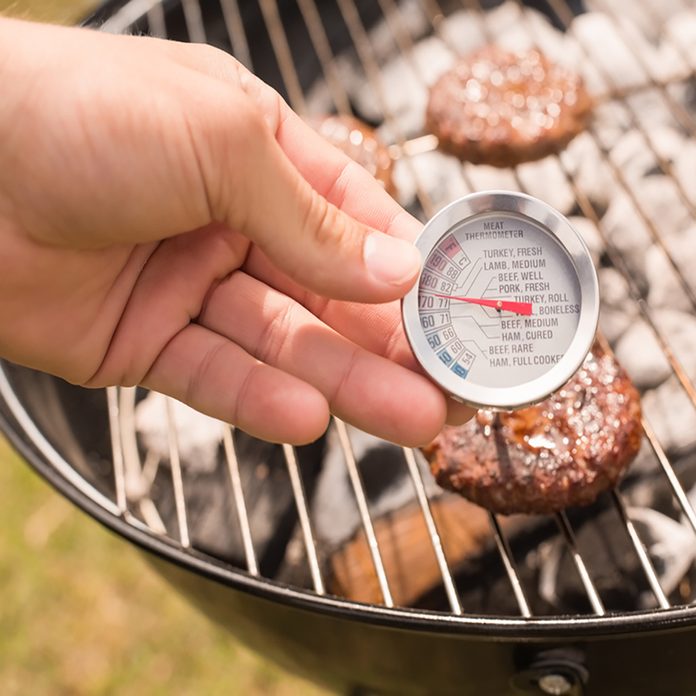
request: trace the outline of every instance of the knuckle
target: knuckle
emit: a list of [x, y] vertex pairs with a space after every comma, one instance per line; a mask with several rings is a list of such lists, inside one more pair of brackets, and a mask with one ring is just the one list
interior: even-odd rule
[[227, 410], [231, 415], [229, 422], [246, 430], [251, 430], [250, 426], [256, 425], [249, 417], [249, 406], [254, 400], [251, 396], [254, 390], [254, 385], [258, 378], [261, 367], [260, 363], [253, 363], [247, 369], [238, 390], [230, 395], [230, 404]]
[[261, 336], [255, 352], [256, 357], [263, 362], [269, 365], [277, 366], [281, 360], [281, 353], [286, 344], [286, 338], [291, 332], [291, 328], [294, 322], [295, 316], [295, 305], [288, 303], [278, 310], [276, 314], [269, 320], [264, 331]]
[[357, 176], [364, 174], [363, 168], [353, 160], [349, 160], [337, 173], [330, 184], [325, 196], [327, 200], [332, 202], [338, 208], [342, 208], [348, 193], [350, 181], [355, 181]]
[[337, 380], [327, 395], [327, 400], [332, 410], [339, 409], [342, 395], [349, 391], [349, 386], [353, 378], [362, 353], [360, 346], [354, 346], [344, 365], [342, 370], [339, 372]]
[[326, 199], [315, 192], [311, 191], [304, 212], [303, 226], [320, 246], [339, 246], [344, 249], [350, 240], [351, 233], [347, 217], [340, 212], [336, 207], [331, 205]]
[[232, 134], [237, 136], [235, 139], [241, 151], [253, 154], [260, 145], [266, 145], [270, 139], [270, 132], [265, 118], [260, 108], [251, 100], [247, 97], [239, 100], [239, 104], [235, 106], [235, 119], [236, 133]]
[[190, 374], [184, 391], [183, 402], [195, 405], [202, 401], [201, 395], [205, 393], [207, 387], [209, 387], [209, 376], [214, 370], [214, 365], [219, 358], [226, 345], [225, 339], [221, 339], [209, 348], [199, 359], [195, 367]]

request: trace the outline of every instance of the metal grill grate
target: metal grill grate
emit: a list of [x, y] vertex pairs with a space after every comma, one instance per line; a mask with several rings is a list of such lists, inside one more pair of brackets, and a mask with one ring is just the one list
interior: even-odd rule
[[[139, 460], [134, 418], [135, 390], [109, 388], [106, 393], [111, 431], [116, 512], [129, 524], [160, 536], [170, 536], [147, 490], [156, 474], [157, 462]], [[616, 4], [601, 0], [601, 8], [616, 24], [617, 32], [644, 72], [644, 85], [627, 90], [615, 84], [601, 65], [594, 65], [607, 86], [598, 103], [612, 103], [623, 111], [664, 174], [675, 184], [682, 205], [696, 220], [696, 208], [669, 163], [659, 153], [628, 96], [646, 89], [655, 89], [674, 118], [690, 136], [696, 135], [696, 118], [669, 92], [670, 85], [689, 76], [694, 68], [686, 46], [673, 45], [685, 64], [684, 74], [671, 81], [660, 80], [632, 44], [617, 16]], [[344, 22], [359, 64], [377, 100], [386, 125], [395, 138], [391, 152], [403, 160], [415, 184], [417, 199], [426, 217], [435, 213], [435, 204], [410, 159], [433, 146], [432, 135], [409, 140], [401, 132], [384, 93], [382, 67], [370, 39], [369, 29], [355, 0], [336, 0], [340, 21]], [[583, 215], [593, 223], [604, 242], [607, 258], [625, 279], [631, 298], [659, 344], [674, 375], [696, 410], [696, 388], [654, 316], [620, 251], [603, 225], [601, 217], [562, 153], [553, 159]], [[395, 605], [390, 579], [346, 425], [336, 418], [332, 423], [342, 453], [384, 607]], [[351, 101], [340, 76], [329, 28], [315, 0], [296, 0], [309, 42], [305, 50], [314, 52], [333, 104], [338, 113], [351, 113]], [[274, 54], [280, 80], [279, 87], [299, 114], [308, 114], [306, 91], [282, 18], [282, 8], [273, 0], [259, 0], [260, 14]], [[449, 608], [449, 614], [460, 615], [465, 612], [427, 490], [414, 450], [403, 449], [403, 459], [428, 536]], [[651, 218], [634, 187], [611, 157], [610, 147], [593, 125], [587, 131], [619, 190], [624, 191], [672, 270], [695, 313], [696, 297], [660, 230], [660, 221]], [[286, 444], [282, 449], [298, 517], [300, 533], [313, 590], [318, 596], [326, 593], [323, 559], [313, 531], [310, 508], [295, 450]], [[260, 577], [232, 429], [221, 424], [230, 495], [233, 500], [248, 573]], [[103, 23], [102, 30], [120, 32], [135, 29], [167, 38], [169, 7], [156, 0], [132, 0]], [[657, 572], [631, 518], [621, 493], [615, 489], [609, 497], [658, 607], [665, 609], [671, 607]], [[170, 469], [177, 524], [176, 542], [185, 551], [191, 547], [187, 516], [187, 498], [170, 404], [162, 416], [169, 424]], [[555, 516], [559, 539], [565, 544], [593, 614], [604, 617], [605, 607], [586, 561], [580, 553], [571, 521], [564, 512]], [[522, 617], [534, 621], [527, 594], [505, 531], [496, 515], [489, 514], [490, 532]], [[643, 426], [647, 442], [676, 502], [696, 535], [696, 513], [652, 425], [644, 418]], [[412, 55], [415, 42], [397, 0], [378, 0], [379, 10], [394, 46], [411, 66], [415, 78], [426, 82]], [[497, 38], [483, 5], [464, 0], [454, 8], [437, 0], [423, 0], [421, 10], [429, 24], [429, 34], [439, 37], [454, 54], [458, 53], [442, 29], [442, 18], [453, 9], [472, 9], [488, 41]], [[252, 40], [247, 35], [244, 15], [235, 0], [220, 0], [220, 9], [232, 51], [248, 68], [254, 69]], [[197, 0], [182, 0], [183, 20], [189, 40], [206, 42], [205, 8]], [[567, 30], [575, 14], [565, 0], [547, 0], [548, 15]], [[143, 495], [136, 501], [126, 499], [126, 481], [130, 475], [144, 482]], [[476, 169], [465, 162], [461, 166], [461, 185], [470, 191], [476, 190]], [[535, 44], [538, 38], [521, 0], [516, 0], [520, 21]], [[513, 169], [513, 184], [522, 192], [527, 191], [521, 171]], [[579, 51], [590, 62], [592, 51], [576, 38]], [[77, 484], [94, 498], [90, 485], [83, 481]]]

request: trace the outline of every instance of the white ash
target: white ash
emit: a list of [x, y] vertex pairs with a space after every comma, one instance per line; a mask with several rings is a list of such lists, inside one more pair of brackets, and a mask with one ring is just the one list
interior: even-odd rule
[[496, 167], [489, 165], [466, 165], [465, 170], [473, 186], [477, 190], [500, 190], [519, 191], [519, 185], [517, 182], [512, 169]]
[[696, 277], [694, 277], [694, 260], [696, 260], [696, 224], [691, 224], [676, 231], [665, 230], [663, 238], [670, 256], [680, 270], [682, 276], [686, 282], [688, 287], [694, 290], [696, 287]]
[[676, 45], [687, 58], [692, 69], [696, 62], [696, 12], [693, 10], [687, 10], [675, 13], [667, 20], [664, 30], [664, 42]]
[[549, 156], [538, 161], [525, 163], [518, 166], [517, 170], [526, 192], [544, 201], [567, 216], [575, 206], [575, 195], [556, 156]]
[[664, 235], [677, 234], [690, 224], [689, 211], [684, 207], [674, 182], [667, 176], [648, 176], [630, 185], [635, 202], [624, 189], [616, 194], [602, 220], [603, 227], [610, 243], [620, 250], [636, 281], [642, 290], [646, 290], [645, 257], [653, 241], [646, 219]]
[[[696, 556], [696, 547], [693, 542], [693, 531], [684, 524], [654, 509], [632, 505], [627, 508], [627, 515], [634, 524], [656, 570], [660, 585], [667, 595], [673, 592], [688, 571]], [[539, 595], [552, 606], [558, 606], [561, 602], [559, 595], [559, 586], [562, 581], [561, 566], [563, 556], [567, 548], [563, 539], [559, 537], [539, 547], [543, 557], [538, 582]], [[639, 600], [640, 606], [644, 608], [653, 608], [657, 606], [656, 597], [651, 591], [647, 590], [641, 593]]]
[[649, 88], [627, 96], [626, 103], [636, 121], [650, 139], [653, 129], [668, 126], [679, 129], [679, 124], [663, 91], [657, 88]]
[[693, 221], [690, 212], [684, 205], [676, 185], [670, 177], [659, 175], [646, 177], [631, 188], [643, 212], [651, 222], [659, 228], [660, 234], [669, 236], [683, 231]]
[[459, 10], [449, 15], [441, 21], [439, 28], [440, 35], [452, 51], [460, 57], [472, 53], [485, 45], [486, 38], [476, 13], [466, 10]]
[[[583, 63], [583, 75], [591, 93], [598, 94], [617, 88], [639, 87], [647, 83], [648, 76], [625, 42], [621, 30], [614, 21], [605, 14], [597, 12], [589, 12], [577, 16], [571, 24], [569, 33], [576, 38], [588, 60]], [[590, 67], [599, 69], [586, 69]]]
[[[610, 150], [611, 161], [617, 166], [628, 181], [634, 182], [647, 175], [656, 173], [660, 166], [656, 154], [669, 163], [675, 162], [685, 147], [685, 139], [678, 131], [670, 127], [657, 127], [648, 134], [632, 129], [619, 138], [615, 145]], [[648, 146], [648, 142], [652, 144], [653, 150]]]
[[616, 356], [631, 378], [638, 389], [642, 390], [657, 387], [671, 375], [671, 368], [653, 331], [643, 319], [632, 322], [615, 347]]
[[[569, 46], [565, 34], [559, 31], [552, 26], [546, 17], [537, 11], [528, 9], [523, 14], [519, 5], [515, 2], [503, 2], [502, 4], [486, 13], [486, 24], [497, 45], [511, 52], [525, 52], [536, 48], [542, 50], [548, 58], [554, 61], [562, 61], [564, 65], [573, 68], [579, 64], [580, 58], [579, 53]], [[572, 60], [572, 66], [567, 62]]]
[[[371, 123], [380, 123], [390, 115], [384, 113], [381, 99], [373, 84], [368, 78], [362, 66], [353, 55], [347, 55], [338, 56], [334, 64], [342, 87], [353, 104], [356, 114], [362, 119]], [[408, 90], [413, 89], [409, 83], [403, 86]], [[409, 82], [413, 82], [412, 77]]]
[[578, 216], [571, 216], [568, 219], [572, 227], [580, 234], [588, 248], [595, 266], [599, 265], [600, 259], [605, 249], [605, 244], [603, 239], [594, 222], [586, 217]]
[[566, 68], [577, 72], [581, 71], [584, 60], [582, 49], [574, 38], [556, 29], [549, 21], [545, 15], [531, 8], [525, 8], [525, 20], [518, 25], [531, 34], [536, 48], [540, 50], [554, 62]]
[[609, 243], [619, 251], [633, 279], [642, 291], [646, 289], [646, 281], [644, 273], [644, 257], [653, 241], [647, 226], [635, 209], [633, 202], [625, 191], [618, 191], [614, 197], [601, 221], [601, 225]]
[[[431, 26], [419, 0], [399, 0], [398, 29], [415, 41], [425, 36]], [[395, 38], [393, 27], [383, 18], [369, 31], [370, 41], [370, 49], [375, 60], [382, 65], [399, 51]]]
[[[409, 209], [416, 203], [417, 199], [416, 195], [418, 186], [421, 185], [421, 175], [414, 175], [415, 163], [423, 158], [426, 155], [419, 155], [408, 160], [400, 158], [395, 161], [392, 173], [393, 182], [396, 190], [395, 197], [398, 203], [403, 207]], [[428, 179], [422, 179], [424, 182]]]
[[337, 107], [335, 103], [330, 90], [326, 81], [322, 79], [317, 79], [307, 91], [305, 97], [308, 113], [319, 115], [333, 113]]
[[624, 477], [627, 484], [623, 492], [627, 503], [637, 506], [649, 506], [654, 505], [655, 497], [655, 491], [651, 485], [632, 485], [635, 481], [640, 481], [642, 477], [654, 477], [657, 472], [659, 477], [659, 465], [656, 460], [655, 453], [647, 437], [643, 437], [639, 451]]
[[[650, 79], [666, 81], [682, 77], [685, 73], [686, 67], [674, 45], [670, 43], [652, 41], [622, 12], [607, 15], [614, 28], [623, 46], [632, 57], [635, 63], [640, 69], [640, 78], [638, 84], [646, 84]], [[613, 84], [619, 87], [628, 86], [614, 81]], [[612, 72], [610, 77], [615, 78]]]
[[599, 328], [609, 342], [614, 344], [634, 322], [638, 314], [638, 307], [635, 301], [631, 298], [627, 281], [618, 270], [610, 267], [600, 269], [598, 273], [601, 302], [601, 306], [599, 322]]
[[621, 137], [633, 127], [630, 113], [625, 105], [614, 100], [597, 103], [594, 108], [590, 132], [595, 134], [599, 148], [608, 152]]
[[399, 55], [385, 64], [380, 73], [378, 86], [371, 84], [363, 72], [356, 70], [352, 60], [342, 60], [339, 67], [344, 85], [362, 117], [374, 122], [385, 121], [385, 128], [382, 132], [392, 141], [397, 141], [401, 137], [411, 137], [422, 134], [424, 129], [424, 117], [428, 99], [428, 87], [453, 64], [455, 59], [453, 54], [439, 38], [431, 36], [417, 43], [409, 55]]
[[161, 461], [169, 461], [170, 452], [169, 443], [169, 434], [166, 403], [169, 399], [177, 436], [181, 466], [194, 472], [211, 472], [216, 468], [218, 449], [223, 437], [222, 423], [207, 416], [178, 401], [155, 392], [150, 392], [135, 408], [135, 426], [142, 443], [147, 450], [159, 457]]
[[[518, 29], [523, 23], [519, 7], [516, 3], [506, 0], [499, 5], [488, 11], [480, 15], [484, 22], [488, 34], [493, 37], [496, 43], [509, 50], [513, 51], [517, 50], [522, 51], [527, 50], [532, 47], [532, 40], [529, 32], [521, 32], [526, 35], [521, 39], [522, 43], [515, 45], [514, 35], [518, 33]], [[506, 34], [514, 36], [509, 41], [507, 46], [503, 38]]]
[[652, 312], [653, 319], [657, 328], [660, 332], [676, 358], [685, 370], [688, 377], [692, 380], [696, 380], [696, 349], [696, 318], [692, 314], [669, 309], [662, 309]]
[[[570, 39], [562, 32], [553, 27], [546, 16], [531, 8], [521, 9], [518, 3], [507, 0], [483, 15], [466, 10], [458, 11], [448, 16], [442, 21], [440, 30], [443, 38], [458, 55], [464, 56], [484, 46], [487, 42], [487, 33], [491, 36], [497, 45], [509, 51], [518, 52], [526, 51], [536, 48], [542, 51], [549, 59], [571, 69], [578, 69], [582, 61], [581, 52], [576, 42]], [[485, 25], [485, 31], [481, 24], [482, 18]]]
[[672, 80], [687, 78], [691, 70], [677, 45], [670, 41], [662, 42], [662, 43], [652, 51], [650, 56], [647, 57], [649, 61], [648, 68], [652, 77], [658, 82], [663, 83]]
[[[316, 536], [321, 543], [333, 548], [350, 539], [361, 524], [357, 504], [347, 474], [345, 460], [336, 432], [332, 429], [328, 434], [327, 450], [312, 502], [312, 516]], [[408, 475], [402, 449], [349, 426], [349, 434], [356, 462], [360, 465], [361, 461], [376, 451], [381, 459], [398, 463], [398, 473], [383, 481], [376, 496], [370, 496], [370, 485], [365, 485], [371, 516], [373, 520], [404, 506], [414, 499], [415, 495], [412, 481]], [[429, 471], [428, 466], [419, 451], [415, 450], [416, 458], [429, 496], [437, 495], [440, 491]], [[373, 467], [377, 462], [369, 462]]]
[[696, 142], [690, 140], [684, 142], [684, 146], [677, 156], [674, 165], [674, 174], [680, 184], [685, 195], [693, 205], [696, 205]]
[[[666, 595], [671, 594], [688, 571], [696, 556], [696, 546], [693, 541], [693, 529], [656, 510], [648, 508], [628, 507], [627, 512], [628, 516], [637, 528], [638, 533], [649, 554], [658, 573], [659, 583]], [[656, 607], [656, 598], [652, 592], [646, 591], [641, 595], [640, 602], [644, 608]]]
[[694, 448], [696, 444], [696, 411], [690, 399], [676, 377], [672, 376], [668, 380], [658, 387], [645, 393], [642, 397], [642, 407], [645, 418], [654, 431], [663, 448], [669, 453], [678, 455], [685, 453]]
[[683, 233], [670, 236], [666, 241], [669, 254], [681, 271], [681, 278], [670, 262], [665, 250], [657, 245], [653, 245], [648, 251], [645, 258], [645, 272], [649, 286], [648, 301], [649, 307], [662, 308], [669, 308], [684, 311], [693, 311], [693, 305], [683, 286], [685, 282], [696, 296], [696, 279], [692, 270], [696, 267], [696, 226], [692, 226]]
[[[649, 88], [627, 96], [624, 103], [613, 100], [597, 105], [594, 110], [592, 129], [596, 135], [600, 148], [610, 153], [627, 134], [636, 129], [636, 135], [631, 136], [638, 144], [642, 139], [642, 147], [650, 151], [650, 143], [657, 152], [664, 151], [668, 158], [674, 157], [675, 139], [664, 133], [665, 129], [681, 130], [672, 113], [664, 95], [660, 90]], [[644, 132], [644, 137], [640, 135], [640, 130]]]
[[597, 214], [602, 215], [606, 210], [616, 188], [617, 184], [594, 139], [590, 133], [583, 132], [570, 142], [566, 149], [560, 154], [561, 160], [566, 170], [580, 190], [587, 198]]
[[693, 113], [696, 106], [696, 81], [693, 76], [687, 76], [684, 80], [671, 82], [664, 86], [665, 91], [671, 98], [674, 102], [684, 107], [688, 112]]
[[[657, 44], [663, 32], [666, 22], [683, 8], [685, 0], [661, 0], [657, 2], [650, 0], [635, 1], [622, 3], [620, 7], [620, 15], [626, 21], [630, 21], [645, 38], [653, 44]], [[618, 12], [616, 3], [609, 0], [585, 0], [586, 7], [592, 11], [601, 12], [609, 10], [611, 15], [616, 15]]]
[[652, 44], [629, 19], [619, 15], [610, 16], [599, 12], [591, 12], [577, 16], [571, 26], [571, 31], [578, 40], [600, 77], [598, 82], [590, 70], [585, 76], [593, 89], [604, 90], [613, 90], [634, 89], [646, 86], [653, 80], [669, 81], [685, 76], [686, 66], [674, 46], [668, 43]]
[[413, 156], [409, 161], [397, 160], [393, 172], [394, 182], [398, 191], [398, 201], [405, 207], [410, 207], [415, 201], [418, 188], [427, 195], [428, 203], [436, 210], [458, 198], [470, 192], [462, 173], [462, 164], [455, 158], [436, 151]]
[[[639, 389], [647, 389], [656, 387], [667, 379], [673, 370], [654, 331], [642, 318], [638, 318], [629, 327], [618, 342], [615, 349], [617, 357]], [[656, 328], [690, 379], [696, 379], [696, 318], [690, 314], [670, 309], [660, 309], [651, 313]]]

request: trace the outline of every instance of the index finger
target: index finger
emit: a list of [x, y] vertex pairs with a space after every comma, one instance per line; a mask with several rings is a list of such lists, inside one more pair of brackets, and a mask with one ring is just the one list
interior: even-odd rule
[[374, 229], [403, 239], [414, 240], [422, 228], [421, 223], [402, 208], [366, 170], [328, 142], [290, 108], [278, 92], [257, 77], [227, 53], [204, 45], [163, 43], [173, 58], [189, 67], [241, 88], [253, 99], [264, 115], [282, 150], [305, 180], [322, 196], [356, 220]]

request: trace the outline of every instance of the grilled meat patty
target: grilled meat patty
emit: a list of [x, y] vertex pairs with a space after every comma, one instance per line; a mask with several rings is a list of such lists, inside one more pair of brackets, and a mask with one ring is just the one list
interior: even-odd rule
[[395, 188], [392, 176], [393, 162], [386, 145], [379, 137], [374, 129], [358, 119], [351, 116], [339, 115], [329, 115], [312, 119], [310, 123], [318, 133], [363, 167], [382, 184], [387, 192], [394, 195]]
[[467, 161], [505, 167], [540, 158], [560, 150], [585, 127], [590, 116], [592, 104], [581, 77], [551, 62], [540, 52], [533, 50], [522, 53], [507, 52], [492, 44], [459, 62], [439, 78], [431, 88], [426, 114], [426, 128], [438, 136], [441, 149]]
[[614, 358], [596, 345], [579, 370], [563, 388], [541, 403], [518, 411], [496, 413], [483, 409], [467, 424], [457, 427], [448, 426], [423, 450], [438, 484], [492, 511], [505, 514], [522, 513], [548, 513], [592, 503], [599, 493], [615, 485], [639, 450], [641, 441], [641, 412], [638, 392], [623, 369]]

